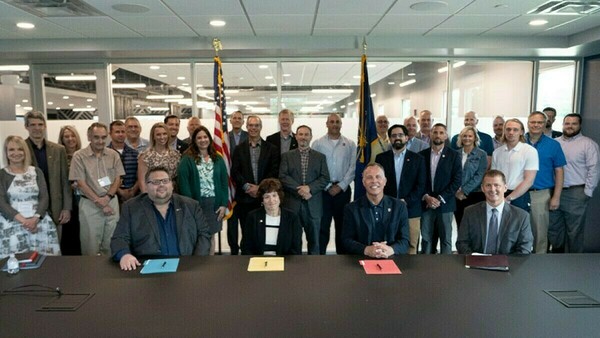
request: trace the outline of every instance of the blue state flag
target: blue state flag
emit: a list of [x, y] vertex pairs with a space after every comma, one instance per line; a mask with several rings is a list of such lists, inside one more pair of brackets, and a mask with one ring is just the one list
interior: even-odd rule
[[366, 193], [362, 183], [362, 174], [371, 157], [372, 145], [376, 143], [378, 138], [377, 135], [374, 113], [368, 78], [367, 63], [367, 56], [363, 53], [361, 61], [361, 75], [360, 92], [359, 115], [359, 122], [356, 167], [355, 172], [355, 191], [354, 198], [355, 200], [361, 197]]

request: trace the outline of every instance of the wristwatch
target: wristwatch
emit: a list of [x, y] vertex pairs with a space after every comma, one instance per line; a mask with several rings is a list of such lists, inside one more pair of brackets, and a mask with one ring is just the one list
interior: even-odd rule
[[116, 196], [115, 195], [108, 193], [105, 195], [107, 196], [111, 199], [112, 199]]
[[43, 217], [39, 214], [38, 213], [34, 214], [34, 216], [35, 217], [41, 220], [42, 218]]

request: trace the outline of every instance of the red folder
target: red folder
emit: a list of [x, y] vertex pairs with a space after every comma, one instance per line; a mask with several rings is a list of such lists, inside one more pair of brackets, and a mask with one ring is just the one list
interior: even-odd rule
[[363, 267], [367, 275], [368, 274], [402, 274], [402, 273], [394, 261], [390, 259], [383, 260], [360, 260], [359, 262]]

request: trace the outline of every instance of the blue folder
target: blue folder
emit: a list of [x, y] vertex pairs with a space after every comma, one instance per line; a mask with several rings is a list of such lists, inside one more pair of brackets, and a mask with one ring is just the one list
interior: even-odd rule
[[144, 262], [143, 267], [140, 272], [142, 274], [169, 273], [176, 272], [179, 262], [179, 258], [167, 258], [163, 259], [149, 259]]

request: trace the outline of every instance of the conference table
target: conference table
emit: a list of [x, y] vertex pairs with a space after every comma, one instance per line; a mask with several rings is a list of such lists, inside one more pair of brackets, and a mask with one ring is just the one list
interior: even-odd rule
[[247, 272], [249, 256], [181, 257], [177, 273], [142, 275], [138, 271], [121, 271], [117, 264], [104, 257], [48, 257], [40, 269], [23, 270], [15, 276], [0, 275], [0, 291], [27, 284], [41, 284], [59, 288], [66, 293], [94, 293], [93, 297], [74, 312], [40, 312], [35, 310], [57, 296], [8, 295], [0, 297], [0, 337], [333, 337], [590, 337], [600, 335], [600, 308], [568, 308], [546, 294], [543, 290], [579, 290], [596, 299], [600, 299], [600, 254], [566, 254], [562, 255], [533, 255], [509, 258], [510, 272], [465, 269], [463, 255], [406, 255], [394, 257], [402, 275], [367, 275], [358, 261], [365, 257], [351, 256], [285, 256], [285, 272]]

